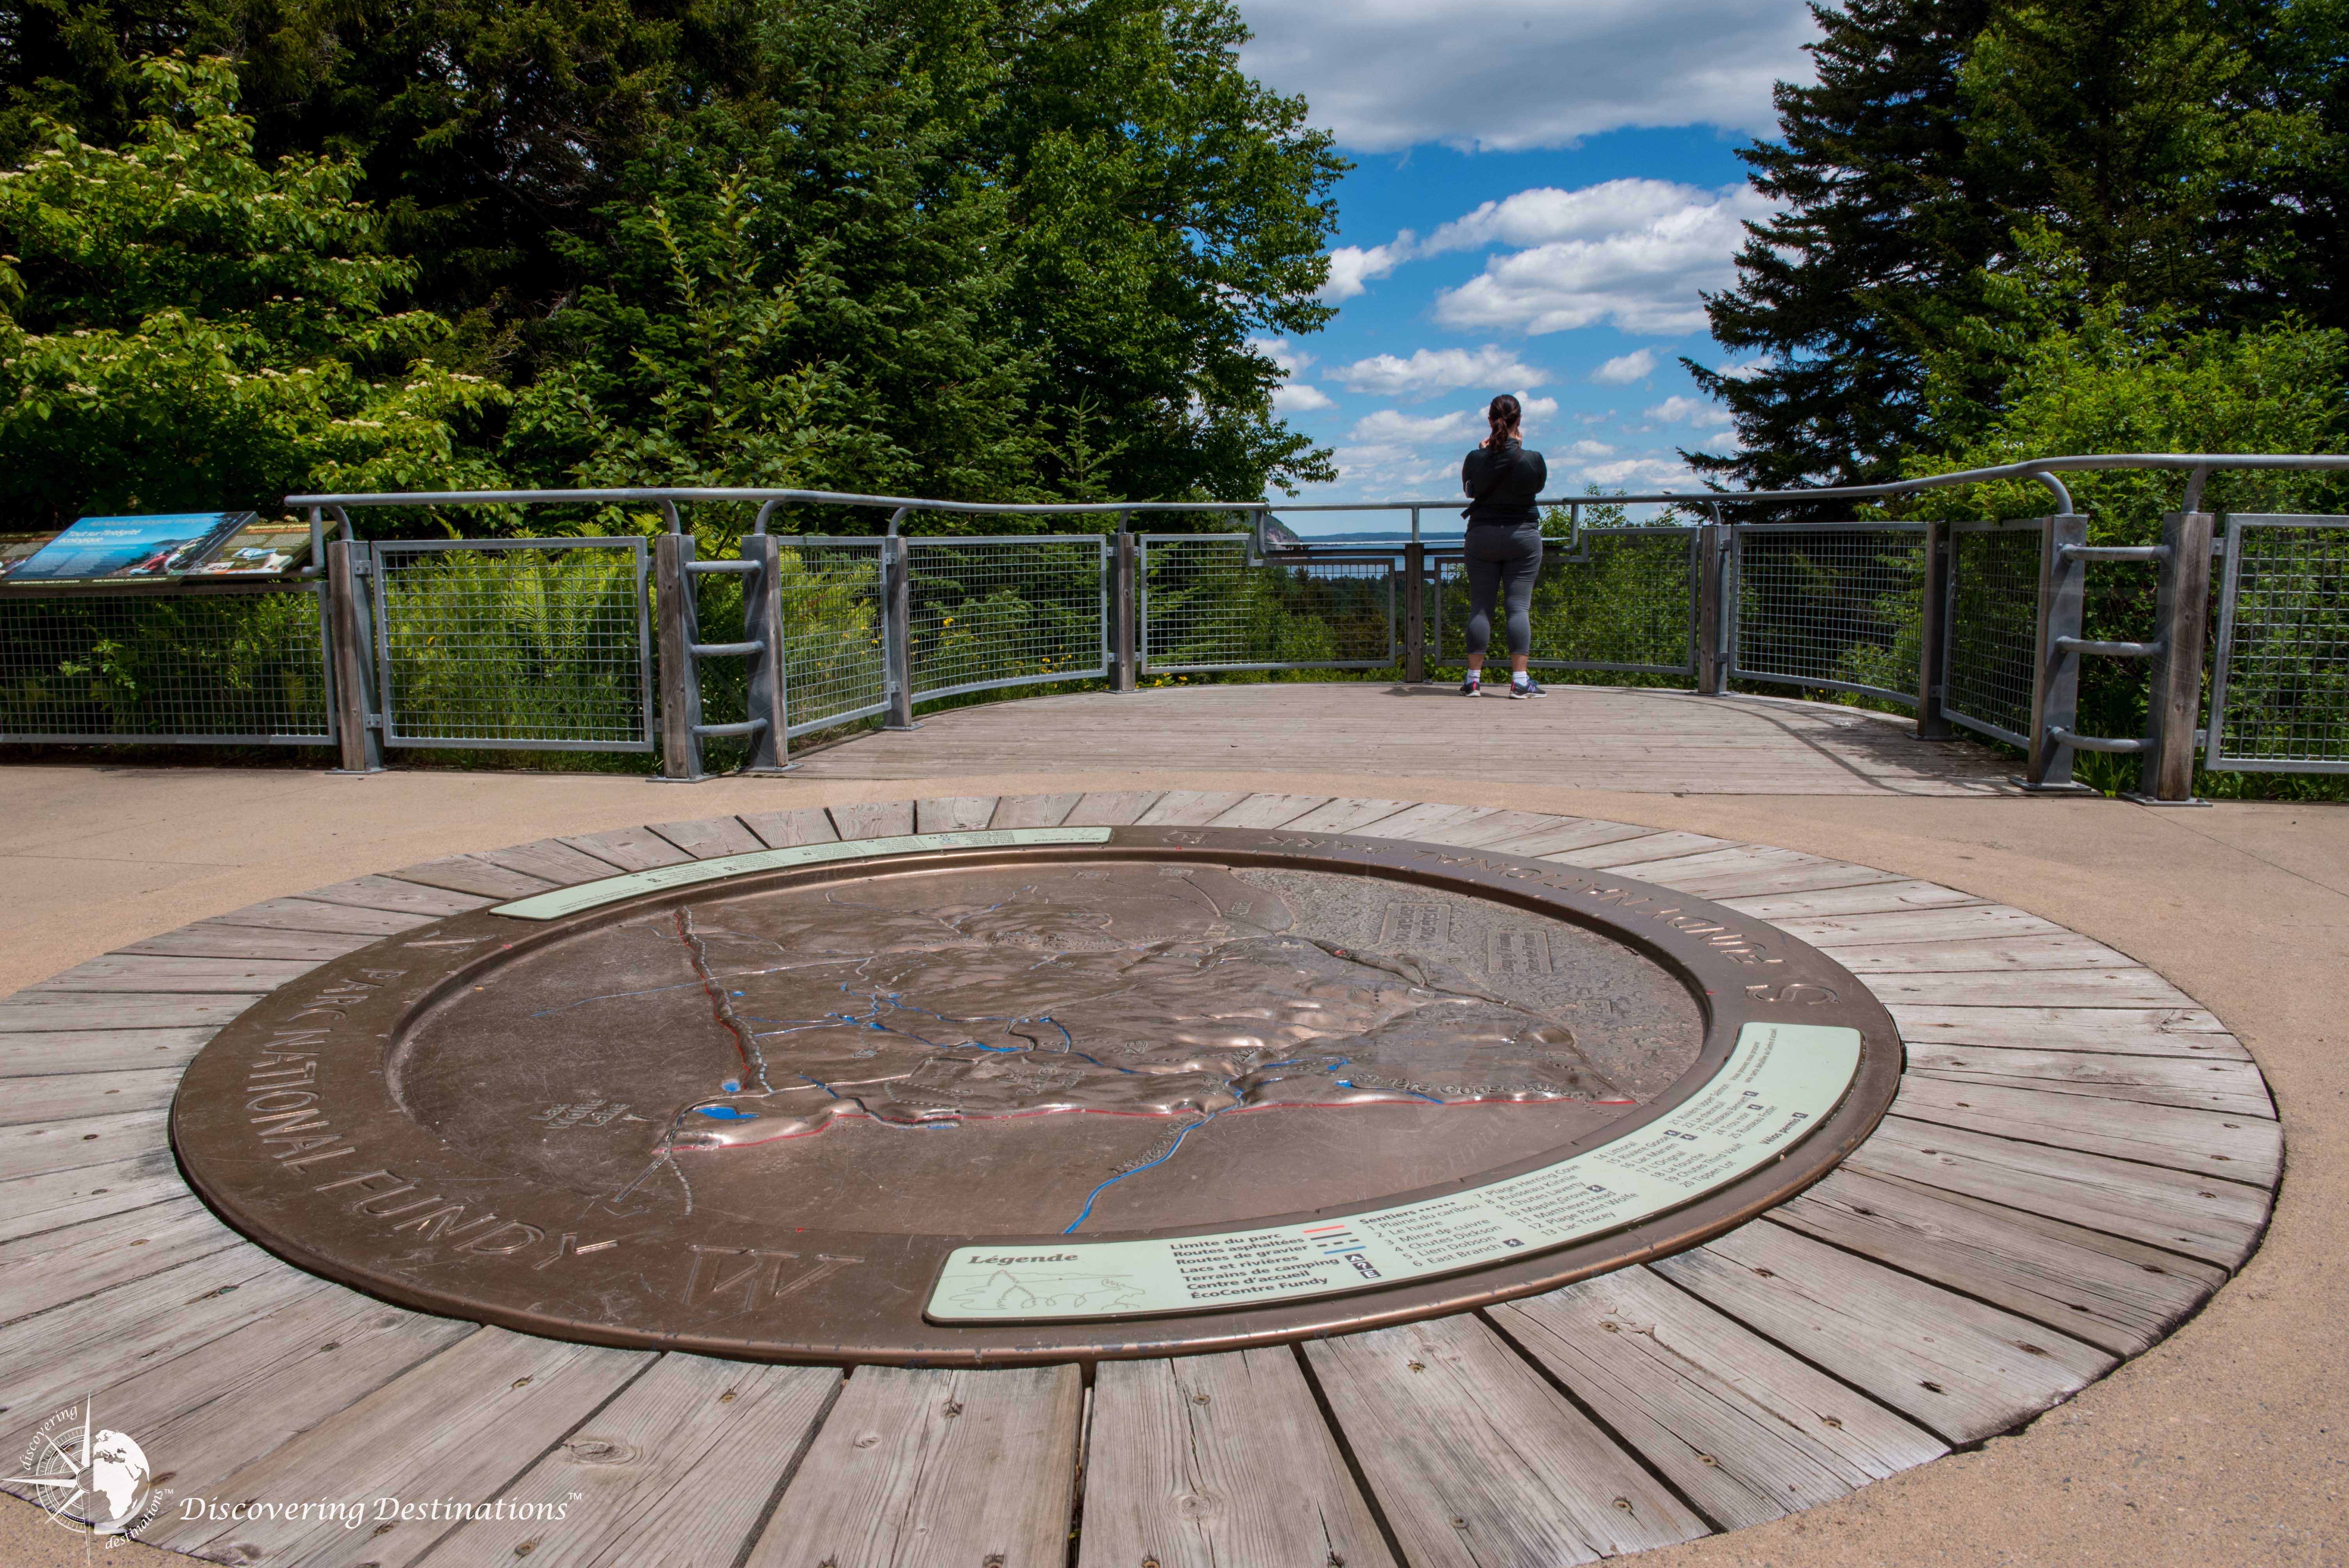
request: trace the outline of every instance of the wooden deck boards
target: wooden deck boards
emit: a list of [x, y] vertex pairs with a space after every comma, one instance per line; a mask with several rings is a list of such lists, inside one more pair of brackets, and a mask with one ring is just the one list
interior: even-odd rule
[[1373, 682], [1188, 686], [1004, 701], [926, 716], [918, 732], [872, 732], [801, 759], [802, 778], [903, 779], [1035, 771], [1040, 758], [1077, 758], [1094, 768], [1261, 769], [1267, 757], [1313, 758], [1316, 766], [1365, 777], [1458, 779], [1468, 757], [1479, 779], [1634, 791], [1727, 793], [1991, 795], [2011, 793], [2011, 762], [1973, 745], [1917, 742], [1903, 721], [1830, 705], [1763, 697], [1700, 698], [1685, 693], [1557, 685], [1539, 702], [1460, 701], [1449, 686], [1408, 688]]
[[[174, 1490], [215, 1497], [381, 1495], [564, 1506], [561, 1518], [375, 1522], [159, 1520], [147, 1539], [217, 1559], [283, 1564], [699, 1563], [1201, 1568], [1237, 1563], [1529, 1568], [1631, 1552], [1796, 1512], [2027, 1419], [2167, 1334], [2240, 1265], [2265, 1225], [2281, 1164], [2280, 1130], [2258, 1068], [2220, 1022], [2147, 969], [2035, 915], [1911, 879], [1763, 846], [1485, 807], [1147, 789], [1006, 798], [952, 796], [657, 824], [442, 860], [236, 911], [95, 959], [0, 1006], [0, 1381], [16, 1409], [49, 1408], [88, 1395], [173, 1470]], [[1361, 831], [1613, 868], [1725, 902], [1833, 952], [1889, 1001], [1911, 1052], [1897, 1110], [1838, 1171], [1762, 1219], [1683, 1253], [1490, 1310], [1293, 1347], [1102, 1365], [974, 1371], [779, 1367], [552, 1342], [407, 1312], [304, 1274], [227, 1231], [185, 1191], [170, 1157], [163, 1105], [184, 1061], [254, 996], [337, 954], [502, 895], [746, 849], [922, 830], [1143, 821]], [[1706, 727], [1754, 722], [1682, 698], [1681, 749], [1734, 757]], [[1806, 755], [1881, 736], [1804, 735], [1801, 705], [1765, 705], [1778, 735]], [[1532, 705], [1485, 704], [1457, 722], [1498, 723]]]

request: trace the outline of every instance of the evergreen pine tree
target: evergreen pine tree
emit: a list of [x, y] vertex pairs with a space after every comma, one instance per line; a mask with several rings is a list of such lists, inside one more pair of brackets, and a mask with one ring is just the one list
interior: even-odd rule
[[1745, 369], [1716, 369], [1683, 360], [1701, 387], [1732, 410], [1744, 450], [1733, 456], [1691, 454], [1696, 469], [1758, 487], [1865, 482], [1893, 477], [1919, 416], [1920, 319], [1957, 313], [1962, 294], [2002, 237], [1989, 208], [1969, 187], [1960, 70], [1990, 11], [1989, 0], [1847, 0], [1841, 10], [1813, 5], [1824, 37], [1812, 46], [1818, 85], [1777, 87], [1781, 138], [1741, 150], [1755, 188], [1786, 204], [1767, 224], [1754, 224], [1738, 261], [1740, 284], [1706, 300], [1713, 337], [1733, 353], [1759, 353]]

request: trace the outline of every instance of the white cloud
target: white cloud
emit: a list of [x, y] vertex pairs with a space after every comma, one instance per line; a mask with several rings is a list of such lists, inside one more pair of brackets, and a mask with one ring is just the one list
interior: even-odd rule
[[1737, 431], [1733, 428], [1717, 431], [1695, 443], [1694, 449], [1713, 453], [1736, 452], [1744, 449]]
[[1371, 247], [1343, 246], [1329, 253], [1330, 270], [1328, 278], [1318, 297], [1325, 304], [1336, 304], [1362, 294], [1368, 281], [1386, 276], [1399, 264], [1416, 254], [1416, 235], [1407, 229], [1387, 244]]
[[1708, 124], [1754, 133], [1775, 131], [1772, 84], [1816, 79], [1803, 45], [1817, 36], [1809, 10], [1788, 0], [1357, 0], [1340, 12], [1322, 0], [1241, 0], [1241, 9], [1256, 38], [1241, 51], [1242, 67], [1277, 90], [1307, 97], [1313, 123], [1331, 129], [1343, 146], [1365, 152], [1397, 151], [1423, 141], [1494, 150], [1560, 147], [1591, 134], [1623, 127]]
[[1725, 363], [1718, 367], [1718, 373], [1728, 379], [1744, 382], [1757, 378], [1774, 366], [1774, 358], [1766, 355], [1756, 359], [1743, 363]]
[[1643, 348], [1607, 360], [1589, 377], [1593, 383], [1600, 385], [1625, 385], [1646, 377], [1654, 371], [1657, 362], [1653, 350]]
[[[1733, 256], [1744, 238], [1743, 222], [1765, 220], [1775, 209], [1768, 200], [1742, 183], [1713, 191], [1649, 181], [1617, 181], [1577, 192], [1527, 191], [1496, 205], [1488, 221], [1471, 214], [1495, 241], [1554, 232], [1563, 235], [1488, 260], [1483, 274], [1437, 297], [1436, 321], [1454, 328], [1504, 327], [1537, 335], [1605, 322], [1629, 332], [1671, 335], [1701, 331], [1706, 325], [1699, 293], [1722, 288], [1734, 280]], [[1572, 201], [1526, 205], [1515, 219], [1504, 211], [1530, 196], [1578, 198], [1609, 191], [1609, 206]], [[1658, 187], [1673, 192], [1673, 205], [1660, 204]]]
[[1687, 468], [1677, 459], [1638, 458], [1589, 466], [1581, 469], [1581, 477], [1589, 482], [1609, 487], [1619, 487], [1636, 490], [1658, 489], [1697, 488], [1692, 484], [1681, 483], [1692, 480]]
[[1698, 188], [1654, 179], [1620, 179], [1578, 189], [1537, 188], [1521, 191], [1497, 202], [1488, 201], [1468, 214], [1439, 226], [1418, 253], [1429, 254], [1501, 244], [1519, 248], [1575, 240], [1599, 240], [1628, 227], [1664, 221], [1706, 193]]
[[1487, 428], [1481, 415], [1474, 409], [1425, 417], [1413, 416], [1395, 409], [1380, 409], [1357, 421], [1350, 433], [1357, 441], [1366, 443], [1426, 445], [1439, 440], [1482, 439]]
[[1416, 350], [1407, 360], [1390, 354], [1375, 356], [1332, 371], [1332, 377], [1349, 390], [1382, 397], [1414, 396], [1422, 398], [1468, 386], [1543, 385], [1548, 378], [1547, 372], [1524, 365], [1513, 352], [1492, 344], [1473, 350], [1457, 348]]
[[1605, 443], [1583, 438], [1574, 443], [1568, 449], [1568, 456], [1583, 459], [1594, 459], [1613, 456], [1618, 449]]
[[1272, 395], [1272, 403], [1276, 413], [1289, 414], [1328, 409], [1336, 407], [1335, 401], [1312, 384], [1293, 382], [1274, 387]]
[[1285, 337], [1248, 339], [1248, 346], [1258, 354], [1270, 360], [1289, 377], [1295, 377], [1316, 362], [1315, 356], [1293, 346]]
[[1668, 423], [1693, 423], [1707, 422], [1720, 418], [1722, 411], [1716, 405], [1705, 400], [1675, 394], [1661, 403], [1642, 410], [1644, 418]]

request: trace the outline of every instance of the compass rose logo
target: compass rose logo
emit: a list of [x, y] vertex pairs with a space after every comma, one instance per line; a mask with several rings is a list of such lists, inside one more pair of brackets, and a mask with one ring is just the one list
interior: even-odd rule
[[95, 1426], [93, 1401], [87, 1398], [78, 1406], [60, 1410], [42, 1424], [19, 1459], [20, 1472], [7, 1484], [33, 1489], [53, 1522], [62, 1527], [99, 1535], [128, 1535], [147, 1521], [151, 1488], [151, 1470], [140, 1446], [125, 1433]]

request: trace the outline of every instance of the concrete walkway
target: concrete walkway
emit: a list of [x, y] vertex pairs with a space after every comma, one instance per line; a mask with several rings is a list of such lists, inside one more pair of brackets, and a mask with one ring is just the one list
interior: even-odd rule
[[[1873, 786], [1852, 792], [1674, 796], [1495, 779], [1495, 748], [1460, 748], [1442, 773], [1404, 775], [1314, 745], [1225, 747], [1224, 756], [1313, 758], [1319, 772], [1227, 763], [1191, 736], [1188, 765], [1115, 761], [1065, 738], [1008, 766], [893, 782], [817, 776], [887, 750], [907, 758], [964, 721], [952, 716], [914, 736], [843, 747], [794, 778], [675, 788], [610, 777], [393, 773], [359, 780], [311, 774], [38, 766], [0, 769], [1, 993], [128, 941], [263, 898], [441, 854], [656, 820], [867, 799], [1147, 787], [1284, 790], [1502, 804], [1700, 831], [1856, 861], [2030, 908], [2147, 962], [2212, 1008], [2257, 1056], [2279, 1099], [2290, 1162], [2273, 1231], [2240, 1277], [2174, 1336], [2026, 1429], [1781, 1522], [1653, 1554], [1658, 1563], [1779, 1564], [2342, 1563], [2349, 1560], [2349, 1478], [2342, 1438], [2349, 1426], [2349, 809], [2247, 803], [2196, 811], [2156, 811], [2101, 799], [1914, 797]], [[0, 1506], [0, 1562], [84, 1564], [86, 1544], [13, 1500]], [[1571, 707], [1455, 703], [1464, 721], [1495, 726]], [[4, 1411], [0, 1437], [19, 1445], [44, 1412]], [[114, 1563], [186, 1562], [133, 1546], [105, 1554]]]

